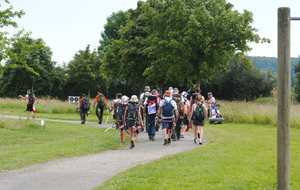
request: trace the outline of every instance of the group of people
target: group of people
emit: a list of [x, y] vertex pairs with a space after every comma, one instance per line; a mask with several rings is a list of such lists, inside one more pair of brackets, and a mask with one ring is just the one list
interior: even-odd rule
[[[130, 142], [131, 142], [130, 148], [135, 148], [135, 138], [140, 131], [146, 130], [150, 141], [155, 141], [156, 132], [161, 128], [163, 133], [164, 140], [163, 145], [167, 145], [171, 144], [171, 140], [175, 141], [184, 138], [184, 133], [193, 127], [194, 137], [194, 143], [202, 145], [203, 141], [204, 126], [206, 117], [213, 119], [217, 117], [222, 117], [218, 109], [219, 107], [210, 91], [208, 94], [208, 100], [205, 100], [204, 96], [202, 96], [200, 88], [196, 88], [194, 93], [192, 93], [188, 99], [188, 92], [184, 91], [180, 93], [178, 89], [170, 87], [163, 93], [158, 89], [151, 90], [149, 86], [146, 86], [143, 93], [138, 98], [135, 94], [129, 97], [120, 93], [116, 93], [116, 98], [112, 101], [111, 106], [114, 112], [113, 117], [120, 132], [121, 142], [125, 144], [126, 134], [129, 133]], [[107, 98], [103, 95], [101, 90], [98, 90], [93, 105], [100, 124], [102, 124], [103, 118], [103, 113], [107, 104]], [[85, 94], [84, 93], [79, 101], [80, 105], [79, 111], [81, 120], [81, 124], [85, 124], [87, 114], [88, 115], [91, 104]], [[32, 92], [28, 89], [26, 97], [21, 95], [19, 97], [28, 99], [27, 109], [28, 117], [30, 112], [33, 112], [33, 119], [34, 117], [34, 102], [38, 100]]]
[[[112, 102], [112, 106], [114, 110], [114, 118], [116, 123], [120, 130], [121, 142], [124, 143], [126, 138], [127, 130], [129, 134], [131, 144], [130, 148], [135, 148], [135, 139], [140, 130], [146, 130], [150, 141], [155, 141], [156, 132], [161, 128], [162, 130], [164, 140], [163, 145], [170, 145], [172, 140], [174, 141], [184, 138], [184, 133], [193, 127], [194, 135], [194, 143], [202, 145], [203, 141], [204, 126], [206, 117], [213, 117], [220, 113], [215, 108], [215, 100], [211, 93], [208, 94], [209, 99], [205, 102], [205, 98], [201, 94], [200, 88], [195, 89], [195, 93], [191, 94], [188, 100], [188, 93], [184, 91], [180, 93], [178, 89], [170, 87], [163, 93], [158, 89], [151, 90], [149, 86], [146, 86], [143, 93], [138, 98], [135, 94], [130, 97], [117, 93], [115, 98]], [[207, 102], [208, 108], [206, 105]]]

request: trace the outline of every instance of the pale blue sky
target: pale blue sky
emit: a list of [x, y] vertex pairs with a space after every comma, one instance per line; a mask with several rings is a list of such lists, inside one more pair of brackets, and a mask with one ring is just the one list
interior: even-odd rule
[[[16, 10], [23, 10], [27, 13], [20, 19], [16, 19], [20, 28], [32, 31], [32, 38], [42, 38], [53, 51], [53, 60], [60, 64], [64, 62], [69, 62], [78, 50], [84, 50], [89, 43], [92, 50], [99, 45], [100, 34], [106, 22], [106, 18], [114, 12], [121, 10], [125, 11], [131, 8], [136, 8], [137, 0], [53, 0], [49, 1], [43, 0], [9, 0]], [[277, 11], [278, 7], [291, 7], [291, 16], [296, 17], [300, 17], [300, 0], [228, 0], [233, 4], [235, 9], [241, 12], [245, 9], [253, 12], [254, 21], [253, 26], [259, 30], [258, 34], [262, 37], [270, 38], [272, 42], [269, 44], [249, 44], [254, 49], [247, 55], [254, 56], [268, 56], [277, 57]], [[291, 28], [292, 28], [291, 35], [292, 40], [291, 45], [291, 57], [298, 57], [300, 54], [300, 21], [292, 21]], [[11, 34], [14, 32], [9, 30]]]

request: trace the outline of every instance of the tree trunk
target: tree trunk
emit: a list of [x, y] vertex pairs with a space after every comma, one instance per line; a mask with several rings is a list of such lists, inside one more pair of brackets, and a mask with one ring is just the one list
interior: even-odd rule
[[201, 84], [201, 80], [199, 78], [196, 82], [196, 86], [194, 87], [199, 88], [200, 88]]

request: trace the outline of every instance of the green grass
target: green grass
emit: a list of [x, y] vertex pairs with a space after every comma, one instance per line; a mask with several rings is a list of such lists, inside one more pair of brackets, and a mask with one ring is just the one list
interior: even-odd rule
[[[220, 125], [208, 125], [205, 128], [205, 137], [209, 139], [204, 146], [175, 155], [166, 157], [147, 164], [140, 165], [119, 174], [106, 181], [103, 185], [94, 189], [128, 189], [132, 190], [139, 189], [151, 190], [162, 189], [192, 189], [223, 190], [232, 189], [276, 189], [276, 183], [277, 147], [276, 143], [277, 135], [277, 131], [275, 126], [248, 124], [224, 124]], [[300, 189], [300, 141], [299, 137], [300, 133], [300, 129], [291, 129], [291, 189]]]
[[17, 169], [30, 166], [36, 164], [44, 163], [48, 161], [63, 158], [79, 156], [97, 153], [108, 150], [117, 149], [128, 145], [129, 144], [124, 145], [119, 142], [119, 135], [112, 137], [114, 130], [110, 130], [104, 133], [103, 128], [78, 124], [71, 124], [45, 121], [45, 125], [40, 127], [40, 121], [36, 120], [5, 119], [1, 119], [0, 124], [0, 172]]

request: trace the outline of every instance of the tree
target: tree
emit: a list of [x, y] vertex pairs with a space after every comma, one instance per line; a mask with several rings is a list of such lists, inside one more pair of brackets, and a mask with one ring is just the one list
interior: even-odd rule
[[71, 83], [77, 86], [77, 94], [80, 89], [81, 92], [87, 92], [89, 97], [90, 95], [92, 90], [96, 91], [96, 90], [101, 88], [106, 89], [108, 84], [106, 75], [102, 72], [100, 71], [100, 67], [102, 64], [102, 59], [103, 55], [101, 51], [97, 51], [95, 50], [91, 52], [90, 50], [90, 46], [88, 45], [84, 51], [82, 50], [75, 54], [74, 59], [69, 63], [67, 72], [69, 75], [70, 79], [69, 83]]
[[296, 95], [296, 101], [299, 102], [300, 102], [300, 60], [296, 66], [295, 64], [296, 79], [295, 91]]
[[[0, 10], [0, 28], [3, 28], [8, 26], [12, 26], [16, 28], [18, 26], [16, 22], [12, 20], [12, 19], [16, 17], [20, 18], [26, 13], [23, 11], [15, 11], [14, 12], [13, 7], [8, 0], [0, 0], [0, 7], [2, 7], [2, 5], [8, 5], [9, 7], [3, 10]], [[6, 58], [6, 52], [5, 50], [9, 44], [8, 40], [10, 40], [5, 36], [9, 33], [1, 31], [0, 34], [0, 62], [4, 59]]]
[[262, 71], [259, 69], [252, 66], [252, 63], [249, 58], [243, 56], [237, 55], [231, 58], [229, 68], [227, 72], [217, 73], [213, 78], [208, 84], [205, 84], [203, 89], [206, 91], [212, 91], [218, 99], [229, 100], [244, 100], [248, 101], [253, 100], [260, 97], [267, 97], [271, 95], [271, 92], [275, 86], [277, 81], [276, 75], [271, 71]]
[[[143, 18], [145, 23], [147, 23], [147, 31], [149, 35], [147, 39], [150, 44], [152, 51], [150, 56], [153, 60], [148, 70], [155, 70], [147, 73], [154, 73], [159, 68], [164, 67], [164, 72], [162, 72], [167, 80], [182, 83], [188, 79], [196, 82], [196, 86], [200, 87], [201, 81], [212, 78], [216, 72], [226, 70], [228, 66], [228, 61], [232, 54], [236, 52], [246, 52], [251, 49], [246, 42], [256, 42], [256, 43], [268, 41], [267, 39], [262, 39], [254, 32], [258, 31], [250, 25], [253, 21], [252, 17], [252, 13], [246, 10], [242, 13], [232, 10], [233, 5], [224, 0], [213, 0], [209, 1], [203, 0], [149, 0], [140, 7], [143, 11]], [[181, 74], [184, 69], [185, 73]]]
[[40, 95], [50, 95], [52, 90], [54, 87], [53, 79], [53, 75], [55, 74], [53, 69], [55, 64], [56, 63], [51, 60], [52, 56], [52, 52], [50, 48], [46, 45], [42, 39], [32, 39], [29, 33], [22, 34], [22, 32], [20, 32], [11, 39], [12, 43], [11, 48], [7, 50], [8, 54], [8, 58], [5, 63], [5, 68], [4, 66], [0, 82], [1, 87], [0, 92], [1, 96], [9, 97], [13, 97], [17, 94], [23, 93], [27, 89], [31, 89], [35, 91]]
[[106, 52], [106, 50], [107, 46], [112, 44], [113, 42], [111, 41], [115, 40], [120, 39], [119, 32], [119, 28], [120, 30], [121, 26], [125, 26], [126, 22], [126, 18], [127, 12], [120, 11], [116, 13], [112, 13], [112, 15], [107, 18], [107, 22], [104, 26], [104, 32], [101, 32], [101, 36], [102, 38], [100, 41], [100, 42], [99, 50]]

